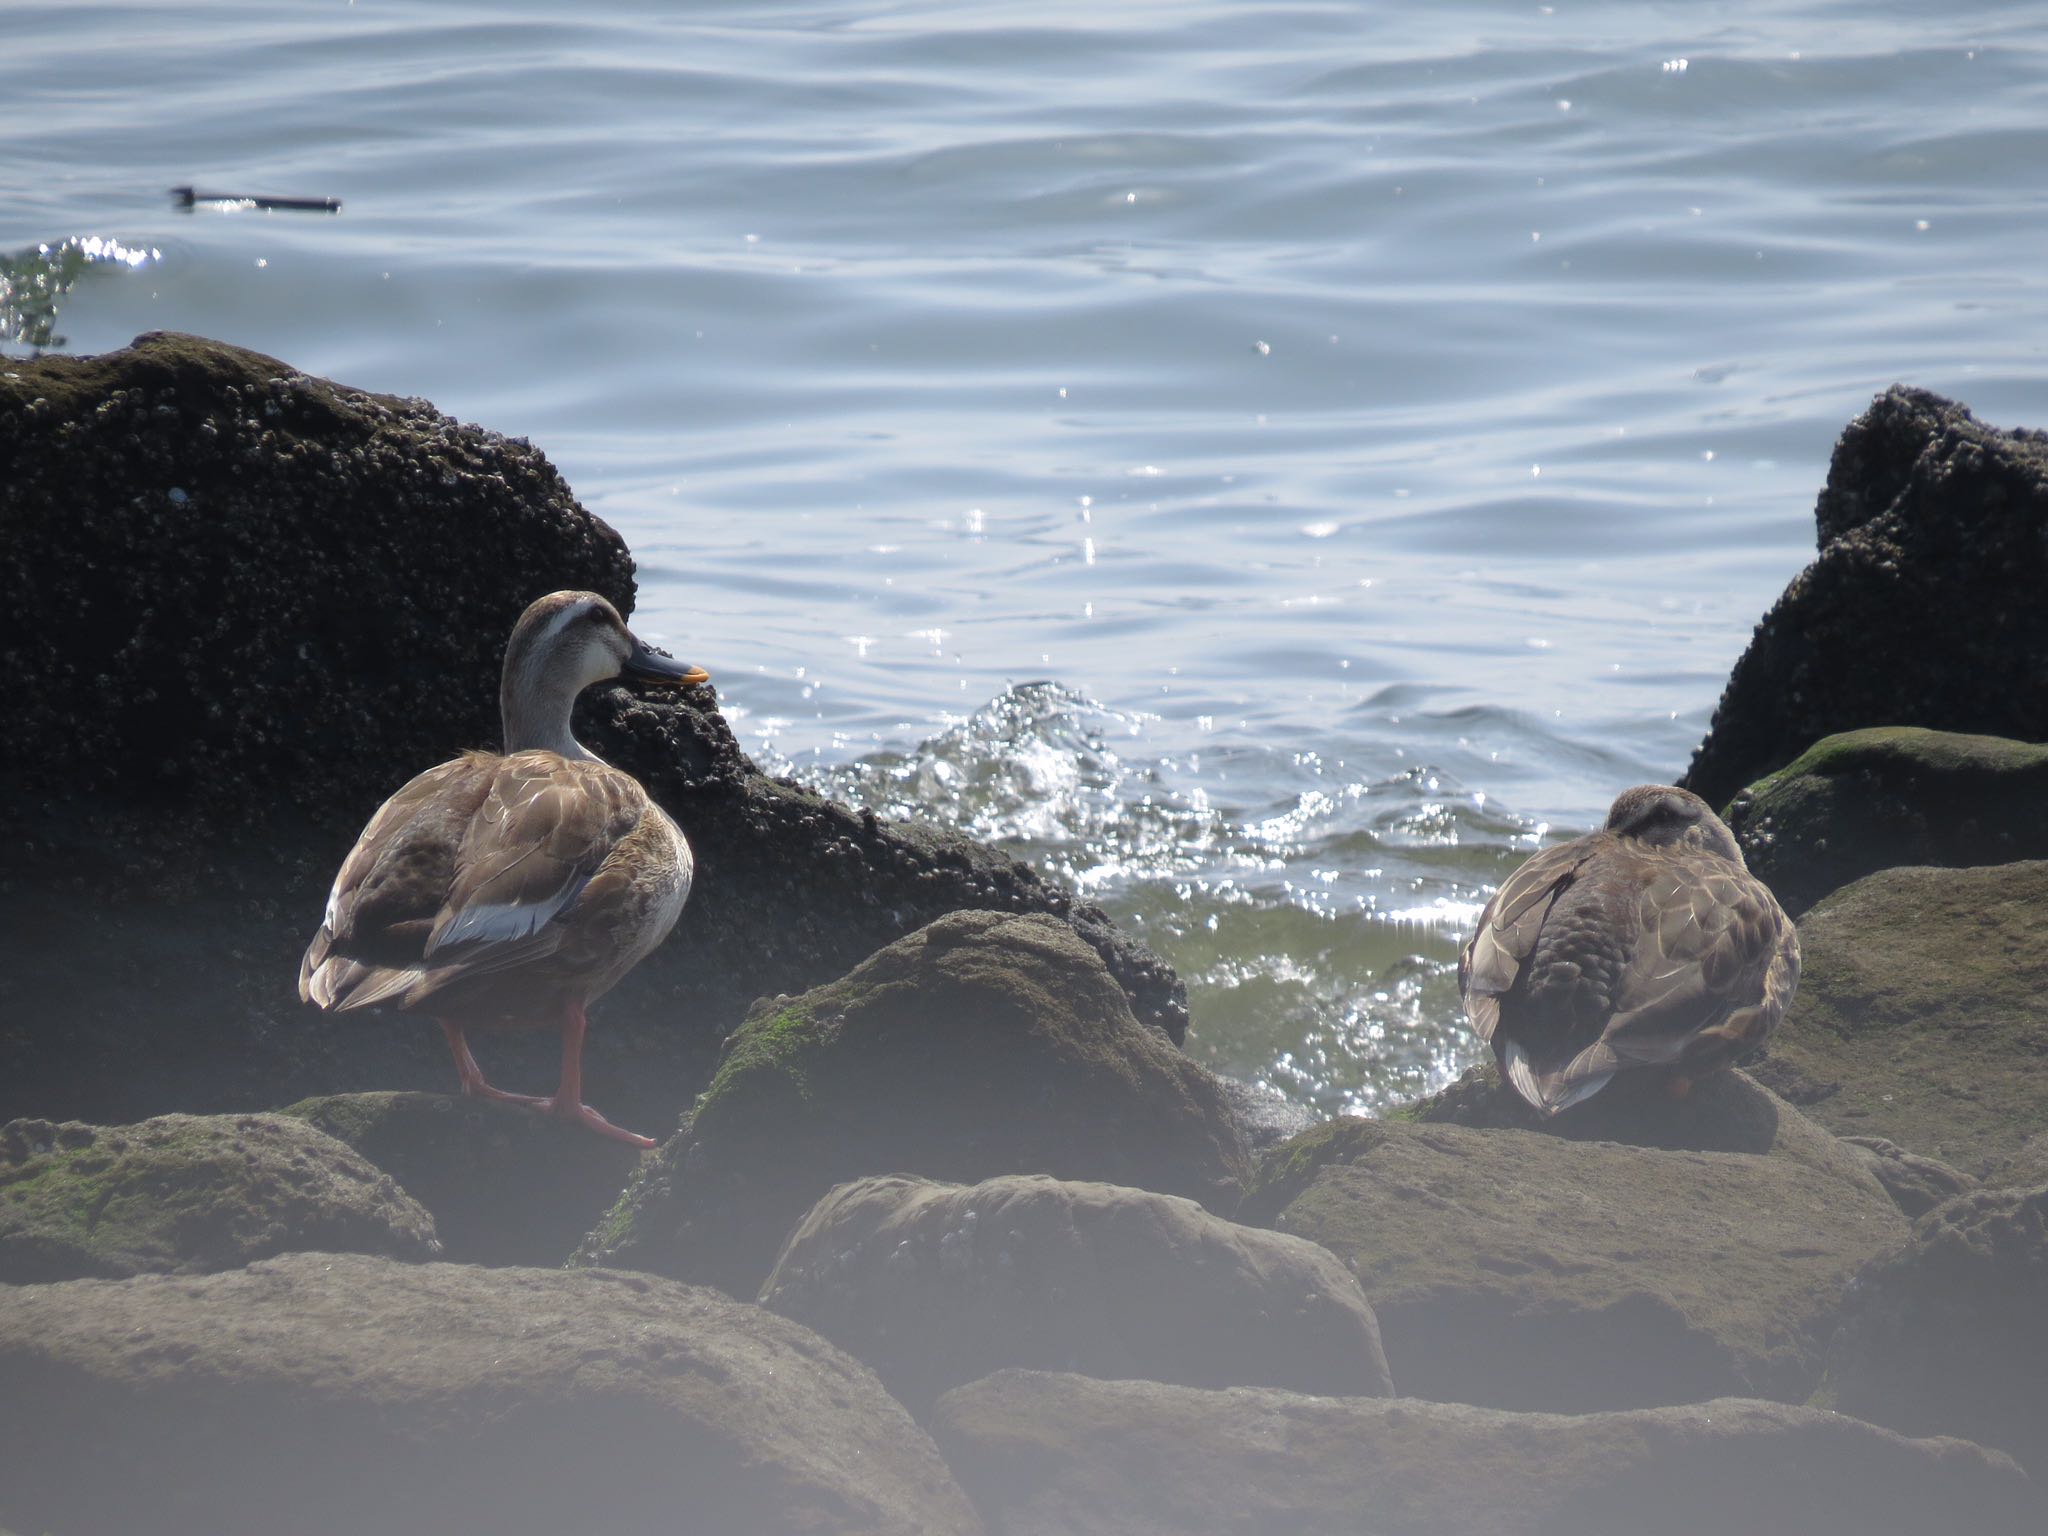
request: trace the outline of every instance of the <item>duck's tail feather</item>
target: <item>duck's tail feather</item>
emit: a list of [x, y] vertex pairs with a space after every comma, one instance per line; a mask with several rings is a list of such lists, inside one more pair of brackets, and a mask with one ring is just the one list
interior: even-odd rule
[[1526, 1102], [1546, 1116], [1552, 1116], [1597, 1094], [1613, 1077], [1617, 1066], [1611, 1062], [1588, 1061], [1599, 1047], [1583, 1052], [1559, 1069], [1545, 1072], [1538, 1069], [1520, 1041], [1508, 1040], [1501, 1060], [1504, 1076]]

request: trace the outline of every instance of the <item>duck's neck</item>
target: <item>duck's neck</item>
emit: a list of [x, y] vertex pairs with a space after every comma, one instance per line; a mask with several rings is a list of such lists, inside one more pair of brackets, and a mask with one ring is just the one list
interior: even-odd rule
[[572, 760], [599, 761], [574, 735], [571, 726], [572, 711], [579, 689], [569, 680], [515, 670], [508, 665], [501, 684], [501, 709], [504, 750], [507, 754], [530, 750], [546, 750]]

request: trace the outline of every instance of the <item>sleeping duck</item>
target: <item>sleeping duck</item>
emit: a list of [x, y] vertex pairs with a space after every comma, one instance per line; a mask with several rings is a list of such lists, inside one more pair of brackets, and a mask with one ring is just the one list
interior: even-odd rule
[[[527, 1105], [641, 1148], [655, 1142], [615, 1126], [581, 1101], [581, 1056], [588, 1007], [652, 951], [675, 925], [689, 893], [693, 860], [684, 836], [635, 779], [596, 758], [571, 734], [571, 708], [585, 687], [618, 677], [678, 686], [705, 682], [708, 674], [656, 652], [632, 635], [612, 604], [594, 592], [560, 591], [536, 600], [519, 619], [505, 649], [500, 696], [505, 754], [471, 752], [419, 774], [377, 810], [339, 870], [320, 927], [301, 961], [300, 996], [324, 1010], [342, 1011], [385, 1002], [434, 1018], [444, 1032], [464, 1094]], [[548, 1026], [561, 1030], [562, 1066], [558, 1090], [547, 1099], [509, 1094], [487, 1084], [465, 1038], [474, 1027]]]
[[1630, 788], [1614, 802], [1603, 829], [1530, 858], [1493, 895], [1459, 961], [1460, 988], [1474, 1028], [1491, 1045], [1506, 1079], [1531, 1106], [1549, 1116], [1591, 1097], [1621, 1071], [1663, 1068], [1674, 1094], [1759, 1046], [1775, 1031], [1794, 993], [1801, 965], [1796, 930], [1766, 886], [1750, 874], [1731, 831], [1697, 795], [1664, 785]]

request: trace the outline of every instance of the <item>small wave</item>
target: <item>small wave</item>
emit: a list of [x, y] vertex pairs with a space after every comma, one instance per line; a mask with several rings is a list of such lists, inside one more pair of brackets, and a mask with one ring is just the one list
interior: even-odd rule
[[838, 765], [776, 761], [774, 767], [876, 813], [956, 828], [1006, 849], [1088, 894], [1175, 964], [1190, 988], [1191, 1048], [1216, 1068], [1263, 1082], [1325, 1113], [1374, 1112], [1442, 1086], [1476, 1056], [1456, 998], [1455, 950], [1504, 871], [1545, 840], [1548, 831], [1429, 763], [1385, 763], [1386, 745], [1360, 742], [1356, 757], [1245, 740], [1177, 739], [1175, 722], [1101, 704], [1051, 680], [1015, 685], [913, 749], [877, 751]]
[[116, 240], [93, 236], [78, 236], [54, 244], [40, 244], [0, 257], [0, 343], [26, 346], [37, 351], [64, 346], [69, 339], [56, 331], [59, 307], [79, 280], [94, 267], [117, 266], [133, 269], [161, 260], [160, 250], [128, 246]]

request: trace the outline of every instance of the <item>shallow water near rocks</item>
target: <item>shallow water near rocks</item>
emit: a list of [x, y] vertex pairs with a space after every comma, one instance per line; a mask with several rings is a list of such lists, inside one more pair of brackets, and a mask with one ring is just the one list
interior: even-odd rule
[[[1438, 1084], [1470, 1058], [1449, 964], [1487, 889], [1531, 847], [1594, 824], [1617, 788], [1681, 771], [1752, 623], [1811, 552], [1811, 504], [1840, 426], [1894, 379], [1944, 390], [2002, 424], [2048, 423], [2048, 11], [2022, 4], [1123, 5], [589, 4], [66, 3], [12, 5], [0, 71], [0, 333], [8, 353], [103, 350], [156, 327], [207, 333], [536, 440], [641, 558], [641, 627], [714, 675], [741, 739], [763, 759], [868, 805], [968, 826], [1074, 882], [1145, 934], [1190, 981], [1196, 1052], [1326, 1109], [1369, 1109]], [[337, 217], [171, 205], [168, 187], [343, 198]]]

